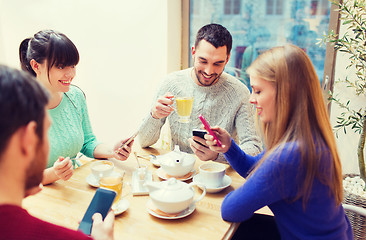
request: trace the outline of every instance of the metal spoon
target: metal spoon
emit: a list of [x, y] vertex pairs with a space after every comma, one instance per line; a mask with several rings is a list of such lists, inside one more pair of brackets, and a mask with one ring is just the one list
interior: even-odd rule
[[151, 160], [151, 159], [155, 160], [158, 158], [156, 156], [152, 154], [147, 154], [149, 155], [137, 155], [137, 157], [142, 158], [147, 160]]

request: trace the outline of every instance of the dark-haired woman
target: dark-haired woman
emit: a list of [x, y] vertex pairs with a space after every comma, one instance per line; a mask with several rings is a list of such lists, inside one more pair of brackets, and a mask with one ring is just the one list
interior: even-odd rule
[[122, 149], [118, 148], [125, 140], [117, 143], [113, 149], [97, 141], [90, 124], [84, 93], [77, 87], [71, 84], [76, 72], [75, 68], [79, 61], [79, 54], [77, 48], [67, 36], [61, 33], [50, 30], [45, 30], [37, 33], [31, 38], [27, 38], [21, 42], [19, 51], [21, 66], [23, 70], [27, 71], [36, 77], [51, 93], [51, 97], [48, 107], [50, 116], [52, 120], [52, 124], [49, 131], [50, 151], [48, 164], [47, 168], [44, 172], [43, 184], [48, 184], [60, 179], [67, 180], [73, 175], [73, 163], [69, 158], [73, 158], [80, 152], [89, 157], [96, 158], [109, 158], [113, 157], [122, 160], [126, 160], [130, 154], [132, 143]]

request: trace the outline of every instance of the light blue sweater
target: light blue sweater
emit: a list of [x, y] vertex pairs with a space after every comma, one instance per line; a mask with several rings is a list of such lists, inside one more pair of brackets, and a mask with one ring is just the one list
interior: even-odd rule
[[[296, 194], [299, 186], [301, 186], [301, 182], [303, 171], [299, 170], [300, 153], [296, 144], [287, 143], [281, 152], [277, 150], [266, 159], [253, 175], [249, 177], [245, 183], [239, 188], [226, 196], [222, 204], [221, 210], [223, 219], [227, 221], [236, 222], [241, 222], [250, 218], [255, 211], [267, 205], [271, 209], [274, 214], [279, 231], [281, 235], [281, 239], [287, 239], [336, 240], [340, 239], [344, 240], [353, 239], [351, 226], [342, 206], [336, 206], [335, 199], [330, 193], [329, 188], [316, 179], [314, 181], [311, 194], [304, 211], [303, 206], [303, 198], [292, 201]], [[232, 141], [231, 149], [224, 155], [230, 164], [241, 176], [246, 177], [253, 167], [263, 156], [264, 152], [254, 157], [246, 154]], [[331, 162], [329, 157], [329, 153], [324, 149], [321, 153], [321, 167], [320, 171], [325, 171], [326, 175], [330, 175], [329, 166]]]
[[49, 158], [47, 167], [52, 167], [54, 163], [58, 158], [60, 156], [73, 158], [80, 152], [89, 157], [93, 157], [93, 153], [95, 148], [99, 143], [96, 139], [95, 135], [93, 134], [88, 114], [84, 93], [76, 86], [71, 86], [69, 92], [65, 93], [59, 105], [55, 108], [48, 111], [52, 122], [49, 131], [49, 137], [50, 147]]

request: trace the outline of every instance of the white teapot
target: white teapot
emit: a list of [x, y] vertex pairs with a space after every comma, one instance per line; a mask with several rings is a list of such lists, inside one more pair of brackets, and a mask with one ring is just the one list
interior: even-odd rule
[[162, 156], [159, 160], [160, 165], [165, 172], [169, 175], [175, 177], [181, 177], [189, 173], [193, 168], [196, 160], [194, 156], [190, 154], [183, 152], [180, 151], [178, 146], [176, 146], [174, 150], [175, 151], [173, 151]]
[[197, 183], [193, 183], [188, 184], [178, 180], [174, 178], [170, 178], [169, 180], [160, 182], [151, 182], [145, 183], [149, 191], [149, 194], [152, 201], [157, 208], [166, 213], [172, 214], [173, 213], [178, 213], [188, 208], [192, 204], [194, 204], [199, 201], [205, 196], [207, 188], [203, 187], [203, 192], [198, 198], [194, 200], [195, 193], [193, 187]]

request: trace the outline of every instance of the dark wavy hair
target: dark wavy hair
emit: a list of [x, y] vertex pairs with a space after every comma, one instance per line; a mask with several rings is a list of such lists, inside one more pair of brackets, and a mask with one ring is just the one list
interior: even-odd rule
[[227, 55], [229, 56], [230, 53], [232, 48], [232, 37], [230, 33], [226, 28], [219, 24], [212, 23], [202, 27], [197, 33], [195, 43], [195, 47], [196, 49], [198, 45], [201, 40], [205, 40], [211, 44], [216, 48], [226, 46], [227, 48]]
[[44, 118], [46, 113], [45, 108], [49, 100], [49, 92], [43, 87], [29, 74], [25, 72], [1, 65], [0, 66], [0, 155], [4, 152], [8, 142], [12, 135], [21, 127], [25, 126], [30, 122], [34, 120], [37, 124], [36, 132], [40, 139], [43, 140], [43, 132]]
[[34, 76], [36, 75], [29, 62], [33, 59], [38, 63], [42, 64], [46, 59], [48, 72], [54, 66], [59, 67], [63, 67], [68, 66], [77, 65], [79, 61], [79, 55], [78, 51], [76, 47], [70, 39], [65, 35], [61, 33], [51, 30], [45, 30], [37, 32], [32, 38], [27, 38], [22, 41], [19, 48], [19, 56], [22, 69], [30, 73]]

